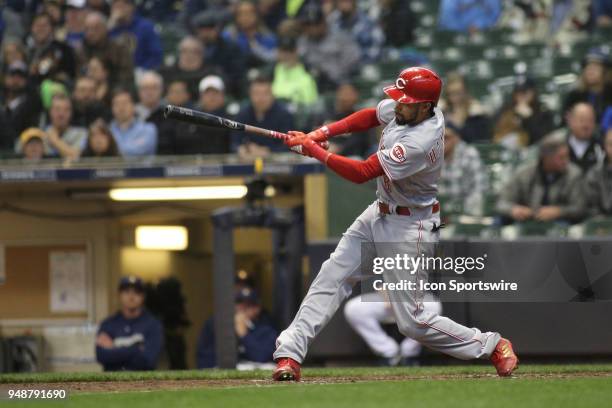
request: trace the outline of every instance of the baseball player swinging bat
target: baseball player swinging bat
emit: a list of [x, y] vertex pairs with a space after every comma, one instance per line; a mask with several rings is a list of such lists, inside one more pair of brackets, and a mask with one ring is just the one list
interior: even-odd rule
[[[401, 253], [411, 257], [432, 256], [439, 238], [440, 204], [437, 199], [437, 185], [444, 162], [444, 114], [437, 106], [443, 83], [435, 72], [421, 67], [411, 67], [402, 71], [394, 83], [382, 89], [387, 96], [374, 107], [362, 109], [340, 120], [306, 134], [294, 131], [287, 132], [291, 137], [283, 142], [290, 147], [301, 146], [303, 153], [316, 159], [345, 179], [357, 183], [376, 179], [377, 187], [376, 198], [344, 233], [335, 250], [321, 268], [311, 285], [293, 321], [278, 337], [274, 356], [277, 366], [273, 373], [273, 379], [279, 381], [299, 381], [301, 374], [300, 366], [307, 354], [308, 347], [352, 291], [353, 279], [361, 273], [362, 262], [367, 266], [369, 260], [391, 258]], [[414, 290], [387, 290], [387, 294], [395, 320], [401, 333], [432, 349], [463, 359], [490, 359], [499, 376], [509, 376], [518, 367], [518, 359], [512, 348], [511, 342], [496, 332], [483, 332], [476, 328], [467, 327], [424, 307], [424, 291], [418, 287]], [[384, 126], [377, 151], [365, 160], [356, 160], [320, 149], [318, 142], [332, 137], [379, 127]], [[392, 266], [382, 272], [383, 282], [396, 283], [404, 279], [427, 281], [429, 272], [424, 268], [418, 268], [409, 275], [400, 267]]]

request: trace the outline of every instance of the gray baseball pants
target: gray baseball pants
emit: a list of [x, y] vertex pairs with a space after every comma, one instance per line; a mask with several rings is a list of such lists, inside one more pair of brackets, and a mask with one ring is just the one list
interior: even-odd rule
[[[324, 262], [319, 273], [310, 287], [294, 319], [288, 328], [281, 333], [276, 342], [277, 347], [273, 358], [289, 357], [299, 362], [303, 362], [310, 344], [331, 318], [345, 299], [351, 294], [353, 284], [361, 274], [360, 268], [362, 260], [361, 252], [363, 243], [373, 243], [377, 257], [394, 257], [399, 248], [410, 256], [433, 256], [435, 244], [439, 239], [439, 232], [433, 230], [434, 224], [440, 225], [439, 213], [431, 214], [431, 207], [411, 210], [411, 215], [381, 214], [375, 201], [359, 216], [344, 234], [337, 247], [328, 260]], [[498, 332], [482, 332], [476, 328], [468, 328], [436, 313], [423, 308], [424, 293], [420, 291], [395, 291], [388, 291], [390, 303], [400, 332], [427, 347], [464, 360], [489, 357], [501, 337]], [[427, 272], [421, 269], [414, 275], [407, 274], [405, 270], [386, 270], [382, 275], [385, 282], [398, 282], [405, 279], [427, 279]], [[394, 247], [393, 243], [401, 243]]]

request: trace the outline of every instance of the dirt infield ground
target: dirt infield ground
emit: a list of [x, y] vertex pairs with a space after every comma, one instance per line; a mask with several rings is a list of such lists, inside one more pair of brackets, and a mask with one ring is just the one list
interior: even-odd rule
[[[52, 382], [28, 382], [0, 383], [0, 392], [10, 389], [61, 389], [71, 393], [127, 392], [138, 391], [153, 391], [210, 388], [223, 388], [277, 386], [288, 385], [276, 383], [262, 374], [261, 378], [192, 379], [112, 381], [74, 381]], [[479, 379], [498, 379], [497, 375], [493, 373], [437, 374], [418, 374], [418, 370], [415, 374], [385, 375], [305, 376], [301, 382], [306, 385], [327, 384], [335, 384], [380, 381], [452, 380]], [[560, 372], [530, 372], [522, 373], [518, 370], [515, 378], [526, 379], [565, 379], [607, 377], [612, 378], [612, 371]]]
[[[522, 365], [515, 378], [507, 379], [497, 377], [492, 366], [485, 364], [474, 364], [465, 366], [384, 368], [378, 367], [344, 368], [306, 368], [303, 372], [303, 381], [299, 383], [273, 383], [270, 378], [270, 371], [209, 370], [98, 373], [52, 373], [0, 374], [0, 404], [6, 401], [10, 390], [31, 390], [50, 389], [68, 391], [65, 399], [44, 402], [50, 408], [172, 408], [266, 408], [283, 405], [293, 408], [396, 408], [404, 407], [459, 408], [540, 408], [545, 407], [566, 408], [610, 406], [612, 399], [612, 365]], [[21, 399], [10, 403], [16, 408], [35, 408], [41, 406], [40, 399]]]

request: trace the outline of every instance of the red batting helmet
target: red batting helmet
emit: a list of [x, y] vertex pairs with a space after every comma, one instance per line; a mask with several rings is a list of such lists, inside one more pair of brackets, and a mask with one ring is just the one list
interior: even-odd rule
[[442, 82], [438, 75], [430, 69], [419, 67], [412, 67], [403, 70], [393, 85], [388, 86], [383, 89], [386, 95], [400, 103], [407, 104], [426, 102], [431, 102], [437, 104], [441, 92]]

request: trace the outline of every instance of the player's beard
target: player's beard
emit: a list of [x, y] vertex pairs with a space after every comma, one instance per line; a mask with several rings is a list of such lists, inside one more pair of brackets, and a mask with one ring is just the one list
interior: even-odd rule
[[415, 113], [409, 118], [405, 118], [400, 114], [396, 112], [395, 115], [395, 119], [397, 124], [401, 126], [406, 125], [412, 126], [412, 125], [416, 120], [417, 116], [417, 112], [413, 112]]

